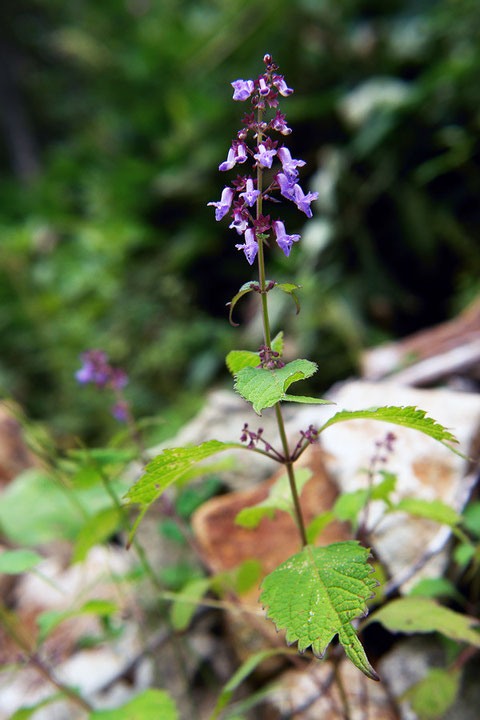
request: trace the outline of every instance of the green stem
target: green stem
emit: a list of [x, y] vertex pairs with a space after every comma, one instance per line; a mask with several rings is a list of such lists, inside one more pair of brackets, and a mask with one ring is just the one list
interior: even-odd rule
[[[286, 467], [293, 500], [297, 524], [303, 547], [308, 544], [305, 525], [297, 491], [293, 466], [293, 461], [290, 454], [280, 403], [276, 403], [275, 408], [276, 418], [284, 453]], [[263, 325], [265, 345], [271, 348], [271, 335], [268, 308], [265, 273], [265, 263], [263, 247], [263, 240], [257, 237], [258, 247], [258, 265], [262, 307]], [[257, 189], [260, 193], [257, 198], [256, 207], [256, 218], [258, 219], [262, 213], [263, 201], [262, 197], [263, 179], [263, 173], [262, 168], [259, 163], [257, 166]], [[259, 128], [262, 121], [263, 113], [261, 108], [258, 108], [257, 115], [257, 122]], [[262, 142], [262, 135], [259, 130], [257, 133], [257, 146]]]

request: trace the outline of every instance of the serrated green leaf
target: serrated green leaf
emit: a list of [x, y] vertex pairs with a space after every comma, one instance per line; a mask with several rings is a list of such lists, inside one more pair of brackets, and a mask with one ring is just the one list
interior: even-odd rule
[[430, 501], [417, 498], [404, 498], [391, 508], [392, 511], [403, 511], [421, 517], [432, 520], [441, 524], [445, 524], [454, 527], [460, 522], [461, 518], [459, 514], [451, 507], [439, 500], [434, 500]]
[[279, 288], [292, 297], [296, 305], [296, 314], [300, 313], [300, 305], [297, 297], [295, 291], [301, 288], [301, 286], [297, 284], [287, 282], [285, 283], [275, 283], [275, 287]]
[[122, 518], [118, 509], [115, 507], [101, 511], [89, 519], [82, 528], [79, 533], [76, 540], [73, 553], [72, 562], [83, 562], [89, 550], [95, 545], [102, 543], [113, 535], [118, 529], [122, 522]]
[[334, 515], [332, 511], [327, 511], [315, 517], [308, 526], [306, 530], [307, 539], [309, 544], [315, 544], [316, 539], [325, 528], [329, 524], [335, 519]]
[[293, 651], [286, 648], [277, 648], [273, 649], [260, 651], [249, 657], [232, 676], [223, 688], [216, 705], [208, 720], [215, 720], [223, 709], [229, 703], [233, 693], [258, 665], [265, 660], [278, 654], [293, 654]]
[[246, 448], [238, 443], [225, 443], [215, 440], [211, 440], [194, 447], [167, 449], [154, 458], [146, 467], [144, 475], [132, 486], [125, 496], [126, 500], [130, 503], [137, 503], [143, 506], [148, 506], [161, 495], [164, 490], [187, 472], [195, 464], [224, 450], [235, 448]]
[[228, 304], [229, 308], [229, 321], [234, 327], [238, 327], [238, 323], [233, 322], [232, 317], [233, 310], [237, 302], [245, 295], [250, 292], [259, 287], [258, 282], [254, 281], [249, 281], [244, 283], [240, 289]]
[[[235, 524], [250, 529], [257, 528], [262, 518], [266, 515], [271, 518], [274, 517], [276, 511], [281, 511], [288, 512], [295, 519], [295, 514], [293, 500], [287, 473], [282, 475], [274, 482], [266, 499], [255, 505], [244, 508], [238, 513], [235, 519]], [[295, 479], [298, 495], [300, 496], [304, 486], [312, 476], [312, 471], [306, 468], [302, 468], [295, 471]]]
[[46, 611], [37, 616], [36, 622], [39, 629], [39, 642], [43, 642], [48, 635], [59, 625], [66, 620], [75, 617], [87, 614], [90, 615], [97, 615], [100, 617], [106, 617], [116, 612], [117, 606], [110, 602], [102, 600], [90, 600], [79, 609], [66, 611], [58, 611], [56, 610]]
[[420, 682], [409, 688], [402, 698], [408, 700], [412, 709], [421, 720], [441, 720], [445, 714], [455, 701], [458, 693], [460, 682], [460, 672], [457, 670], [446, 670], [439, 668], [433, 668], [429, 672]]
[[170, 613], [172, 624], [175, 630], [182, 631], [187, 628], [196, 609], [195, 601], [200, 600], [210, 587], [211, 582], [210, 578], [198, 578], [187, 583], [182, 589], [179, 594], [179, 598], [173, 601]]
[[328, 427], [336, 423], [354, 419], [369, 419], [388, 422], [420, 431], [438, 441], [463, 458], [466, 459], [464, 455], [447, 443], [459, 443], [453, 434], [433, 419], [426, 416], [426, 412], [413, 406], [400, 407], [390, 406], [385, 406], [356, 411], [348, 411], [344, 410], [337, 413], [324, 424], [319, 430], [320, 433]]
[[356, 540], [332, 544], [326, 547], [307, 546], [278, 567], [264, 579], [262, 586], [263, 590], [259, 601], [268, 608], [267, 614], [275, 623], [278, 630], [285, 629], [287, 645], [298, 641], [298, 651], [303, 652], [311, 646], [315, 655], [322, 658], [334, 635], [338, 635], [347, 655], [358, 668], [372, 679], [379, 679], [368, 661], [363, 648], [351, 623], [353, 619], [363, 616], [367, 613], [366, 600], [371, 597], [377, 584], [372, 575], [372, 567], [368, 564], [369, 550], [360, 546]]
[[19, 574], [32, 569], [41, 562], [43, 561], [43, 557], [37, 553], [27, 549], [17, 549], [15, 550], [7, 550], [0, 554], [0, 574]]
[[98, 710], [89, 715], [88, 720], [177, 720], [178, 714], [174, 702], [164, 690], [148, 689], [139, 694], [135, 698], [124, 705], [111, 710]]
[[473, 628], [478, 625], [478, 620], [454, 611], [440, 605], [431, 599], [418, 597], [407, 597], [391, 601], [373, 614], [366, 623], [379, 622], [392, 632], [415, 633], [423, 633], [438, 632], [458, 642], [465, 642], [480, 648], [480, 633]]
[[227, 353], [226, 360], [227, 367], [231, 374], [234, 375], [246, 367], [257, 367], [260, 363], [260, 358], [258, 354], [250, 351], [238, 351], [234, 350]]
[[287, 389], [293, 382], [310, 377], [317, 371], [317, 365], [311, 361], [300, 359], [288, 363], [284, 367], [271, 370], [263, 368], [246, 367], [236, 374], [234, 389], [249, 402], [251, 402], [256, 413], [260, 415], [264, 408], [271, 407], [285, 398]]
[[278, 352], [281, 357], [283, 355], [284, 343], [284, 332], [280, 330], [271, 342], [271, 348], [274, 352]]

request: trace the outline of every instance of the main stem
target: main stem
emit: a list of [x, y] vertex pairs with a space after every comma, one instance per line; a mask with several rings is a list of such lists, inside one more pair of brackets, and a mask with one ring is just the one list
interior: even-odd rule
[[[288, 444], [280, 402], [275, 405], [276, 418], [285, 458], [285, 463], [293, 500], [298, 529], [300, 534], [303, 548], [308, 544], [306, 530], [296, 485], [292, 459]], [[263, 324], [265, 345], [271, 348], [271, 336], [268, 309], [265, 272], [265, 263], [262, 238], [257, 238], [258, 246], [258, 260], [259, 280], [261, 295]], [[263, 172], [261, 166], [257, 164], [257, 190], [261, 193], [257, 196], [256, 207], [256, 215], [257, 221], [262, 213], [262, 206]], [[257, 116], [257, 127], [260, 128], [263, 115], [262, 109], [258, 107]], [[262, 142], [262, 134], [258, 128], [257, 133], [257, 146]]]

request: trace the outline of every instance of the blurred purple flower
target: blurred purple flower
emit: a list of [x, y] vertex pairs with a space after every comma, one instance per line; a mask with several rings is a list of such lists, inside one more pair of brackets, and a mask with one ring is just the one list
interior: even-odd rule
[[247, 80], [245, 81], [240, 79], [230, 83], [234, 89], [233, 100], [243, 101], [247, 100], [254, 91], [254, 82], [251, 80]]

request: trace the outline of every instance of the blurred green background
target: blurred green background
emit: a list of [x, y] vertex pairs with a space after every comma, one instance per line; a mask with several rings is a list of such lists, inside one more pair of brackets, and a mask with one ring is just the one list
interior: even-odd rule
[[78, 387], [73, 378], [82, 350], [100, 346], [132, 377], [127, 392], [137, 415], [162, 415], [165, 434], [197, 408], [207, 388], [230, 383], [222, 360], [229, 349], [258, 346], [258, 332], [248, 300], [238, 308], [239, 330], [227, 325], [225, 303], [254, 272], [234, 247], [238, 240], [226, 221], [216, 224], [206, 202], [218, 199], [226, 177], [217, 172], [247, 106], [232, 102], [231, 80], [258, 76], [264, 53], [270, 51], [295, 94], [280, 106], [294, 132], [287, 140], [293, 155], [307, 160], [301, 184], [320, 193], [311, 222], [293, 208], [284, 209], [288, 231], [303, 234], [288, 262], [278, 250], [270, 254], [268, 276], [302, 283], [302, 312], [296, 320], [293, 306], [273, 303], [272, 312], [289, 334], [288, 351], [317, 361], [321, 368], [315, 389], [320, 392], [336, 380], [356, 372], [360, 349], [452, 316], [477, 295], [479, 288], [480, 171], [478, 138], [480, 123], [480, 5], [477, 0], [216, 0], [24, 0], [3, 0], [0, 11], [0, 388], [22, 404], [31, 417], [49, 421], [60, 442], [68, 445], [76, 434], [97, 443], [114, 427], [101, 393]]

